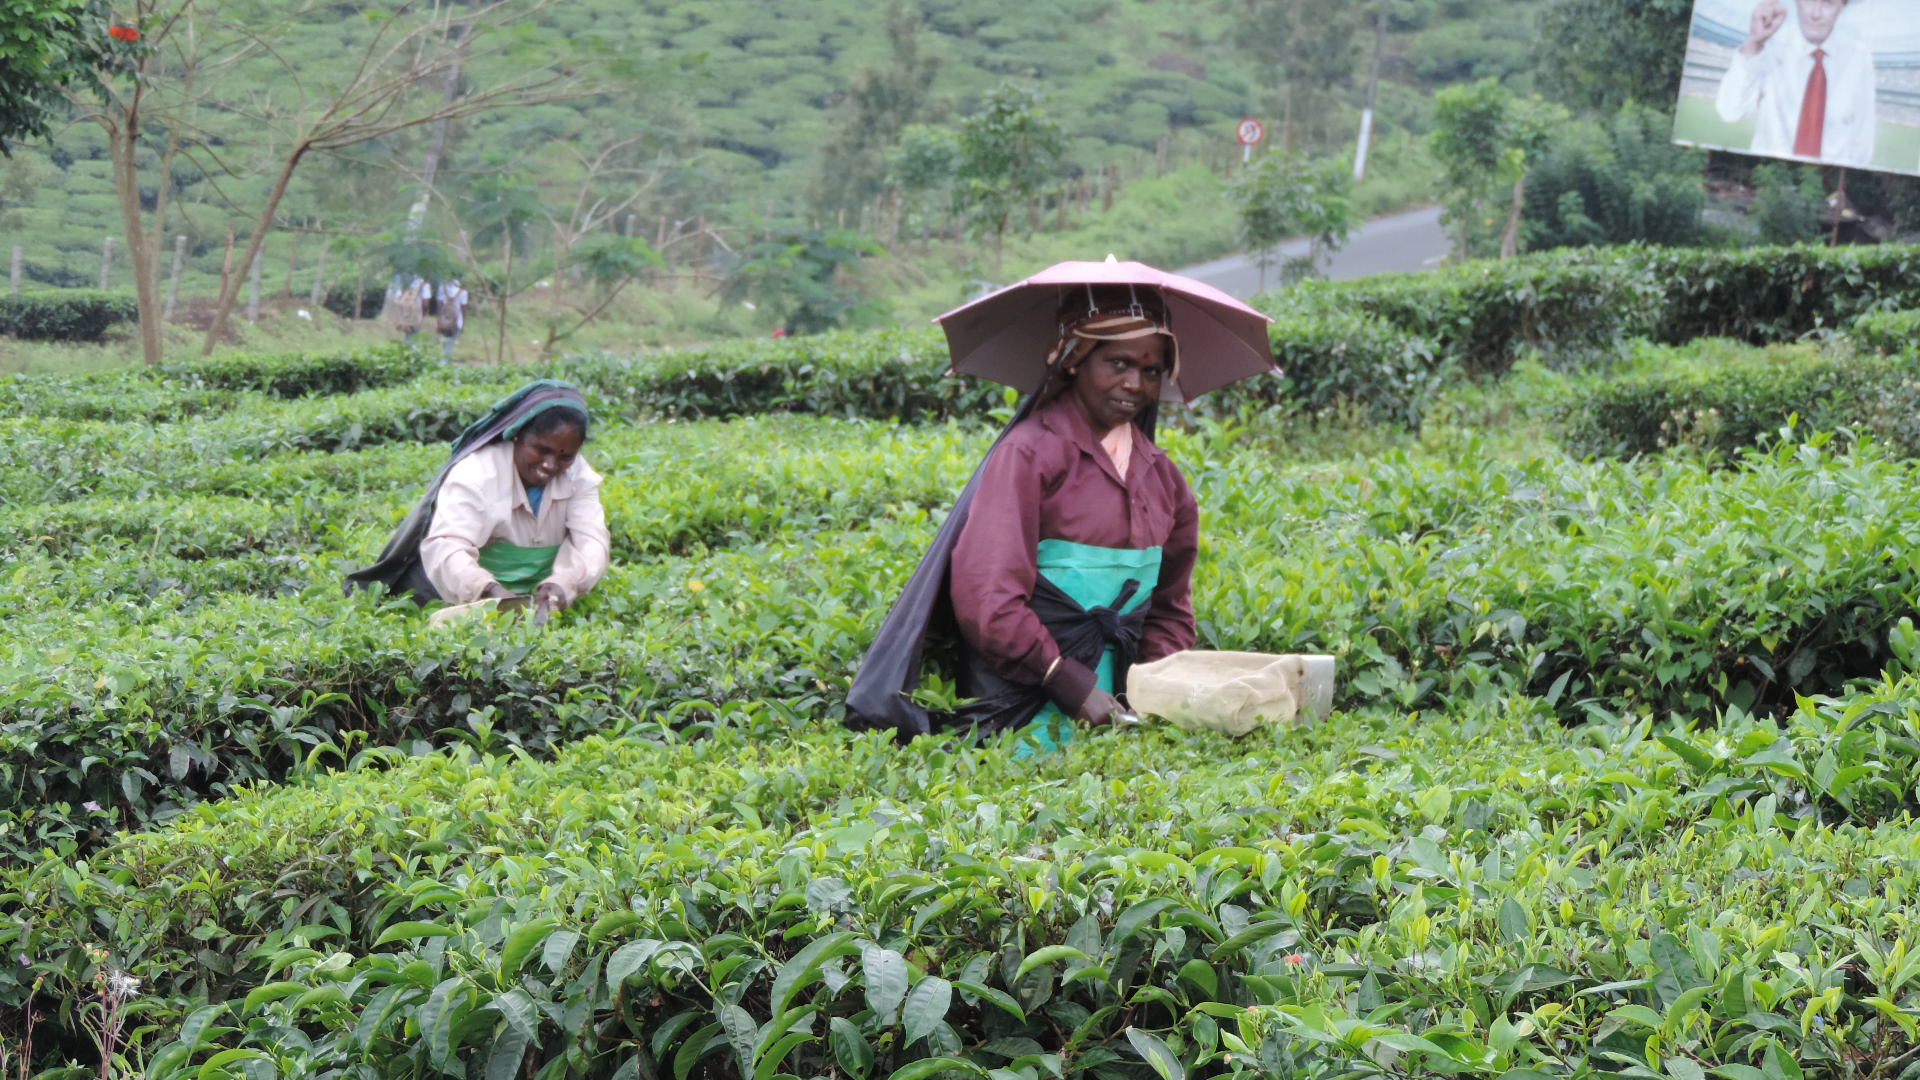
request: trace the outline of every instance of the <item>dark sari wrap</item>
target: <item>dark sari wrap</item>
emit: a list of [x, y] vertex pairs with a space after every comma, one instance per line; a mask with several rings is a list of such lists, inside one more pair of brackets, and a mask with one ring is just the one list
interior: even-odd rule
[[493, 405], [489, 411], [464, 429], [454, 441], [449, 459], [428, 483], [423, 497], [401, 523], [373, 565], [345, 576], [344, 589], [349, 593], [381, 583], [393, 594], [409, 593], [422, 605], [440, 599], [423, 567], [418, 551], [432, 523], [441, 486], [452, 467], [469, 454], [498, 440], [514, 438], [534, 417], [556, 406], [569, 406], [586, 413], [584, 397], [576, 386], [557, 380], [543, 379], [534, 381]]
[[[948, 593], [950, 560], [987, 458], [982, 459], [879, 629], [854, 678], [846, 703], [845, 724], [853, 729], [893, 729], [901, 742], [940, 728], [964, 727], [993, 732], [1023, 726], [1042, 710], [1049, 699], [1042, 687], [1000, 680], [971, 649], [962, 648]], [[1063, 592], [1041, 577], [1030, 603], [1063, 652], [1092, 668], [1110, 643], [1120, 659], [1130, 664], [1146, 609], [1108, 619], [1127, 599], [1089, 613]], [[919, 687], [928, 641], [955, 662], [969, 665], [963, 683], [982, 688], [1006, 688], [986, 695], [957, 714], [932, 713], [910, 697]], [[994, 446], [1039, 405], [1058, 393], [1058, 363], [1049, 366], [1039, 389], [1024, 400]], [[1150, 441], [1154, 435], [1158, 403], [1143, 409], [1133, 422]]]
[[[883, 621], [853, 680], [846, 703], [845, 724], [856, 729], [893, 729], [901, 742], [946, 726], [995, 732], [1024, 726], [1043, 710], [1050, 700], [1042, 687], [1001, 679], [974, 650], [962, 647], [949, 596], [950, 561], [991, 449], [966, 484], [909, 581]], [[1155, 288], [1104, 285], [1063, 287], [1058, 314], [1059, 334], [1035, 391], [1027, 396], [994, 444], [1037, 409], [1065, 391], [1072, 381], [1070, 370], [1101, 342], [1160, 335], [1168, 339], [1169, 380], [1176, 377], [1180, 354], [1164, 299]], [[1139, 642], [1145, 607], [1121, 616], [1132, 589], [1107, 606], [1088, 610], [1042, 576], [1028, 602], [1063, 654], [1094, 668], [1109, 645], [1116, 651], [1116, 692], [1124, 691], [1124, 675]], [[911, 698], [919, 686], [928, 642], [954, 661], [948, 666], [979, 699], [956, 714], [930, 712]], [[1151, 442], [1159, 410], [1155, 401], [1132, 420]]]

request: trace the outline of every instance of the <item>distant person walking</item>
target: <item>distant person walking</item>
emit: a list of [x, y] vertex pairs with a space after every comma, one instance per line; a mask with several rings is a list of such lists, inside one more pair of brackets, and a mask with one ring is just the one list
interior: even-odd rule
[[431, 295], [431, 286], [417, 275], [396, 275], [389, 291], [387, 310], [390, 325], [405, 344], [412, 345], [414, 336], [422, 329], [426, 301]]
[[441, 287], [437, 324], [437, 330], [441, 338], [443, 357], [451, 358], [455, 347], [464, 330], [464, 312], [470, 300], [469, 293], [463, 287], [458, 279], [453, 279]]
[[1790, 24], [1784, 0], [1760, 0], [1752, 12], [1748, 39], [1736, 50], [1716, 96], [1716, 110], [1729, 123], [1755, 116], [1755, 132], [1750, 148], [1756, 154], [1817, 160], [1837, 165], [1869, 166], [1873, 158], [1877, 125], [1873, 55], [1853, 28], [1840, 25], [1850, 0], [1796, 0], [1797, 19]]

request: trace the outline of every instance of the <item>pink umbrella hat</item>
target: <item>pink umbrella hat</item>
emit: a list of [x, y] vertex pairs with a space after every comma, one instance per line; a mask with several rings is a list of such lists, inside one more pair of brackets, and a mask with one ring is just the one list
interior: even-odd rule
[[1162, 400], [1188, 401], [1238, 380], [1277, 371], [1266, 329], [1272, 319], [1208, 284], [1134, 261], [1117, 261], [1110, 256], [1107, 261], [1065, 261], [936, 318], [947, 337], [954, 372], [980, 376], [1027, 392], [1036, 388], [1049, 351], [1062, 334], [1056, 317], [1071, 288], [1093, 286], [1130, 286], [1157, 290], [1166, 303], [1171, 332], [1180, 342], [1180, 372], [1163, 386]]

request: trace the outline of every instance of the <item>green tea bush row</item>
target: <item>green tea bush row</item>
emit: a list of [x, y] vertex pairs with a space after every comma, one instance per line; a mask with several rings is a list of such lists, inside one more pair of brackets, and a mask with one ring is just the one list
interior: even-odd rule
[[1519, 259], [1476, 262], [1415, 275], [1382, 275], [1351, 282], [1314, 282], [1262, 297], [1267, 310], [1303, 319], [1371, 316], [1403, 333], [1428, 342], [1433, 358], [1454, 360], [1471, 375], [1503, 375], [1523, 349], [1537, 350], [1556, 366], [1579, 366], [1616, 357], [1627, 339], [1647, 333], [1658, 308], [1662, 283], [1647, 271], [1641, 253], [1634, 249], [1592, 249], [1534, 255]]
[[1202, 411], [1225, 411], [1250, 401], [1284, 411], [1321, 411], [1353, 402], [1367, 421], [1418, 429], [1430, 400], [1444, 385], [1446, 365], [1435, 361], [1435, 345], [1427, 338], [1403, 330], [1375, 316], [1334, 311], [1316, 315], [1282, 316], [1269, 330], [1277, 361], [1286, 379], [1254, 381], [1201, 400]]
[[1287, 485], [1199, 486], [1210, 546], [1201, 566], [1231, 568], [1229, 576], [1197, 578], [1194, 608], [1206, 646], [1272, 652], [1328, 652], [1340, 655], [1351, 701], [1384, 696], [1407, 705], [1494, 699], [1516, 690], [1543, 697], [1569, 718], [1617, 722], [1621, 715], [1705, 715], [1725, 705], [1764, 710], [1877, 670], [1888, 656], [1886, 633], [1920, 593], [1920, 512], [1908, 494], [1916, 476], [1910, 463], [1825, 453], [1816, 445], [1786, 444], [1725, 471], [1706, 461], [1669, 461], [1656, 473], [1617, 463], [1582, 465], [1547, 460], [1450, 468], [1439, 462], [1396, 455]]
[[1756, 344], [1790, 340], [1821, 330], [1841, 331], [1863, 314], [1920, 307], [1920, 247], [1903, 243], [1864, 247], [1830, 248], [1810, 245], [1740, 249], [1640, 249], [1636, 256], [1659, 286], [1662, 296], [1652, 336], [1659, 341], [1676, 344], [1707, 337], [1727, 337]]
[[1635, 455], [1656, 453], [1671, 447], [1697, 447], [1725, 455], [1775, 437], [1797, 419], [1802, 431], [1847, 431], [1851, 436], [1874, 435], [1893, 453], [1920, 456], [1920, 365], [1907, 358], [1835, 352], [1824, 355], [1762, 356], [1710, 368], [1693, 367], [1623, 379], [1597, 386], [1563, 408], [1567, 448], [1575, 454]]
[[1920, 345], [1920, 310], [1903, 309], [1887, 311], [1871, 311], [1855, 318], [1847, 328], [1846, 334], [1857, 346], [1868, 351], [1886, 354], [1897, 354], [1909, 351]]
[[378, 447], [397, 442], [448, 443], [501, 395], [495, 388], [442, 386], [427, 394], [418, 386], [403, 386], [334, 397], [267, 403], [241, 411], [204, 416], [171, 424], [138, 425], [106, 420], [76, 420], [31, 416], [0, 420], [0, 497], [19, 504], [52, 503], [102, 493], [137, 494], [144, 490], [165, 490], [176, 476], [255, 462], [272, 455], [304, 451], [338, 452]]
[[83, 987], [101, 963], [83, 945], [147, 981], [148, 1075], [166, 1078], [258, 1060], [281, 1076], [621, 1075], [966, 1075], [1130, 1077], [1137, 1075], [1584, 1075], [1625, 1067], [1661, 1073], [1784, 1069], [1837, 1078], [1856, 1057], [1903, 1043], [1905, 1013], [1919, 1004], [1912, 925], [1920, 850], [1908, 828], [1811, 830], [1775, 791], [1740, 801], [1694, 790], [1697, 774], [1643, 723], [1596, 741], [1528, 711], [1464, 711], [1442, 720], [1382, 712], [1248, 737], [1223, 758], [1214, 737], [1154, 729], [1085, 735], [1056, 756], [1021, 762], [1006, 741], [970, 748], [811, 728], [753, 706], [691, 740], [660, 731], [577, 742], [552, 761], [445, 753], [243, 794], [156, 833], [126, 836], [99, 862], [53, 860], [6, 876], [16, 906], [0, 944], [28, 962], [0, 973], [0, 999], [20, 1002], [32, 977]]
[[94, 342], [102, 340], [107, 330], [116, 325], [138, 319], [137, 301], [132, 295], [92, 290], [69, 290], [54, 292], [37, 291], [0, 295], [0, 335], [31, 340]]
[[[1758, 711], [1877, 669], [1887, 655], [1886, 634], [1920, 588], [1911, 467], [1789, 446], [1733, 472], [1681, 461], [1653, 476], [1627, 465], [1536, 461], [1514, 465], [1401, 458], [1273, 478], [1254, 455], [1174, 434], [1171, 451], [1188, 465], [1207, 517], [1194, 598], [1203, 646], [1337, 655], [1347, 703], [1388, 700], [1409, 708], [1537, 694], [1569, 719], [1705, 714], [1729, 704]], [[915, 459], [851, 450], [767, 485], [764, 501], [727, 482], [649, 502], [637, 474], [619, 518], [627, 551], [668, 553], [628, 563], [555, 633], [508, 649], [426, 631], [410, 608], [339, 599], [330, 572], [293, 597], [238, 596], [168, 619], [22, 604], [21, 634], [0, 661], [19, 675], [0, 716], [0, 761], [17, 795], [13, 851], [65, 830], [88, 800], [129, 824], [151, 819], [241, 779], [278, 776], [317, 742], [359, 746], [427, 738], [492, 702], [494, 731], [539, 747], [634, 708], [682, 701], [807, 700], [829, 709], [931, 531], [930, 509], [942, 506], [978, 454], [978, 437], [958, 434]]]
[[139, 366], [70, 375], [38, 374], [0, 378], [0, 404], [22, 415], [78, 420], [115, 420], [159, 423], [224, 412], [256, 404], [248, 395], [293, 398], [351, 393], [405, 383], [444, 366], [402, 346], [389, 345], [360, 350], [270, 355], [236, 354], [171, 363], [155, 367]]
[[[49, 573], [22, 571], [0, 594], [0, 607], [17, 608], [15, 644], [0, 663], [32, 686], [0, 703], [0, 771], [13, 778], [0, 817], [15, 827], [0, 845], [18, 852], [52, 837], [86, 835], [84, 803], [115, 807], [110, 820], [145, 821], [244, 779], [277, 777], [320, 742], [366, 740], [378, 746], [431, 737], [449, 721], [462, 722], [471, 702], [495, 702], [504, 733], [538, 747], [603, 721], [608, 699], [815, 694], [834, 657], [858, 653], [857, 632], [886, 602], [876, 595], [830, 601], [781, 585], [789, 573], [805, 571], [812, 591], [846, 593], [829, 575], [860, 563], [855, 557], [790, 556], [812, 562], [787, 569], [760, 564], [793, 551], [790, 544], [677, 569], [665, 585], [645, 568], [650, 557], [809, 535], [846, 536], [846, 529], [899, 517], [915, 528], [960, 485], [979, 447], [978, 435], [959, 429], [907, 431], [882, 425], [785, 421], [631, 431], [608, 438], [608, 514], [619, 571], [582, 605], [578, 642], [501, 661], [499, 651], [470, 655], [471, 669], [437, 668], [458, 635], [431, 633], [404, 600], [393, 610], [338, 596], [340, 573], [372, 558], [385, 534], [355, 513], [399, 516], [406, 508], [337, 496], [278, 505], [205, 499], [60, 506], [25, 543], [40, 551], [135, 547], [133, 558], [89, 564], [96, 573], [124, 575], [123, 605], [104, 605], [100, 587], [48, 592]], [[676, 593], [704, 577], [734, 596], [723, 633], [710, 627], [704, 643], [678, 640], [707, 623], [705, 604], [648, 615], [661, 588]], [[154, 567], [139, 567], [140, 550], [208, 560], [205, 580], [189, 569], [174, 604], [155, 592]], [[545, 695], [594, 699], [580, 723], [545, 712]], [[277, 594], [205, 599], [208, 580], [230, 588], [250, 569], [250, 581]], [[862, 533], [853, 540], [863, 552], [900, 541]], [[632, 639], [675, 648], [631, 654]], [[809, 641], [794, 651], [778, 647], [788, 632]], [[702, 674], [719, 666], [740, 676], [715, 682]], [[656, 482], [668, 468], [685, 470], [677, 483]], [[37, 626], [63, 643], [49, 651]], [[856, 614], [824, 620], [843, 603]]]
[[1912, 676], [1920, 642], [1911, 619], [1902, 619], [1892, 635], [1902, 674], [1887, 673], [1835, 698], [1803, 698], [1780, 723], [1735, 710], [1719, 718], [1710, 733], [1675, 732], [1659, 734], [1658, 740], [1687, 767], [1694, 799], [1748, 801], [1770, 797], [1799, 814], [1821, 820], [1910, 820], [1920, 809], [1920, 681]]
[[161, 382], [181, 387], [204, 387], [258, 393], [285, 399], [346, 394], [398, 385], [446, 368], [442, 360], [398, 343], [354, 350], [279, 354], [233, 354], [163, 366], [153, 372]]
[[[1731, 251], [1634, 247], [1556, 251], [1506, 260], [1475, 262], [1414, 275], [1382, 275], [1353, 282], [1313, 282], [1265, 295], [1255, 305], [1281, 318], [1274, 328], [1275, 347], [1304, 398], [1317, 402], [1333, 395], [1353, 396], [1380, 414], [1405, 422], [1410, 378], [1417, 387], [1415, 358], [1458, 365], [1468, 375], [1498, 377], [1525, 351], [1536, 352], [1555, 368], [1581, 367], [1611, 361], [1636, 337], [1677, 344], [1703, 337], [1726, 337], [1754, 343], [1789, 341], [1814, 332], [1852, 327], [1876, 344], [1909, 328], [1894, 322], [1877, 338], [1878, 313], [1920, 305], [1920, 255], [1908, 244], [1871, 248], [1786, 247]], [[1346, 343], [1343, 357], [1315, 342]]]

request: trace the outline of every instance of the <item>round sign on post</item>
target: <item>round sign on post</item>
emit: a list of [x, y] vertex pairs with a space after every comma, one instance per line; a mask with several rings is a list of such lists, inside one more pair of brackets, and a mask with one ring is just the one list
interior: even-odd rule
[[1237, 126], [1236, 132], [1238, 140], [1243, 147], [1243, 163], [1249, 162], [1252, 148], [1264, 139], [1264, 126], [1256, 119], [1249, 117], [1241, 120]]

